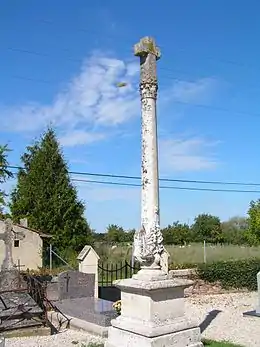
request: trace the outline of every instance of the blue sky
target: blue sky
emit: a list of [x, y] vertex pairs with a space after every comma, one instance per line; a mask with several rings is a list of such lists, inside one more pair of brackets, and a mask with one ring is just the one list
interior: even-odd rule
[[[41, 134], [50, 122], [54, 125], [62, 145], [65, 156], [72, 171], [134, 175], [140, 175], [140, 109], [138, 89], [138, 59], [133, 56], [133, 46], [143, 36], [154, 36], [163, 56], [158, 63], [159, 86], [158, 109], [158, 125], [160, 158], [160, 176], [181, 179], [258, 182], [260, 140], [258, 136], [260, 121], [259, 99], [260, 53], [258, 46], [260, 27], [259, 17], [260, 5], [259, 1], [209, 1], [205, 0], [189, 1], [164, 0], [159, 6], [158, 1], [82, 1], [60, 0], [43, 2], [30, 0], [23, 1], [3, 0], [0, 5], [0, 52], [1, 56], [0, 73], [0, 143], [7, 143], [12, 150], [9, 159], [11, 165], [20, 165], [20, 157], [26, 146]], [[246, 213], [250, 200], [258, 198], [260, 194], [248, 193], [203, 192], [162, 189], [160, 193], [162, 226], [177, 220], [190, 223], [197, 214], [206, 212], [218, 215], [223, 219]], [[92, 227], [102, 232], [109, 223], [119, 224], [127, 228], [140, 227], [140, 189], [136, 188], [82, 183], [77, 183], [79, 196], [86, 204], [86, 215]], [[177, 183], [173, 186], [187, 187], [257, 189], [257, 187], [231, 187]], [[127, 88], [117, 88], [116, 84], [122, 81], [127, 82]], [[4, 187], [9, 191], [15, 182], [8, 182]]]

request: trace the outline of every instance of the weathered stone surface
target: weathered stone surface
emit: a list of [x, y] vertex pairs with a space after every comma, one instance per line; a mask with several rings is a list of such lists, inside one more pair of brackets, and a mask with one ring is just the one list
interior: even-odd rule
[[111, 319], [118, 317], [116, 313], [112, 306], [114, 303], [104, 300], [91, 297], [87, 298], [70, 299], [59, 301], [54, 304], [58, 307], [60, 311], [66, 315], [96, 324], [102, 326], [111, 326]]
[[11, 270], [0, 271], [0, 292], [14, 290], [22, 289], [26, 290], [27, 288], [27, 284], [23, 279], [18, 270], [13, 269]]
[[154, 39], [150, 37], [144, 37], [134, 46], [135, 55], [140, 57], [140, 88], [142, 119], [142, 169], [141, 173], [142, 179], [141, 223], [141, 230], [136, 232], [134, 240], [134, 256], [143, 266], [150, 267], [155, 270], [163, 268], [166, 273], [168, 272], [167, 265], [162, 255], [165, 251], [163, 244], [163, 239], [160, 227], [159, 192], [158, 167], [157, 121], [156, 110], [156, 104], [158, 85], [157, 81], [156, 62], [160, 57], [160, 51], [156, 45]]
[[[0, 293], [0, 333], [4, 334], [10, 331], [18, 331], [23, 330], [28, 328], [43, 327], [44, 323], [42, 319], [43, 311], [32, 298], [27, 292], [20, 292], [22, 291], [14, 292], [10, 292]], [[19, 336], [19, 333], [16, 334]]]
[[142, 191], [141, 214], [142, 226], [141, 230], [136, 232], [134, 242], [134, 256], [142, 265], [141, 270], [131, 279], [127, 279], [116, 282], [116, 286], [121, 289], [121, 299], [122, 303], [121, 316], [111, 321], [112, 327], [109, 328], [107, 341], [105, 347], [202, 347], [200, 332], [197, 324], [188, 320], [185, 315], [184, 304], [184, 289], [192, 285], [192, 281], [180, 279], [168, 279], [168, 257], [162, 256], [165, 251], [160, 225], [159, 196], [158, 163], [157, 134], [156, 100], [158, 87], [156, 69], [156, 61], [160, 56], [160, 52], [152, 38], [144, 37], [135, 47], [135, 55], [139, 56], [141, 73], [140, 80], [140, 89], [142, 109]]
[[4, 233], [0, 233], [0, 240], [4, 241], [5, 245], [5, 257], [3, 261], [3, 263], [1, 267], [2, 271], [7, 271], [14, 270], [15, 268], [12, 256], [12, 245], [14, 240], [22, 240], [25, 236], [23, 233], [14, 231], [13, 226], [11, 219], [8, 218], [5, 222], [4, 227], [5, 228]]
[[95, 290], [95, 274], [90, 274], [84, 273], [77, 271], [67, 271], [58, 275], [56, 279], [51, 282], [47, 284], [47, 295], [48, 299], [53, 301], [67, 299], [71, 299], [85, 297], [93, 297]]
[[204, 347], [200, 340], [200, 329], [198, 328], [189, 329], [151, 338], [141, 335], [133, 333], [129, 331], [118, 329], [110, 326], [108, 333], [109, 338], [104, 347], [128, 347], [132, 346], [145, 347]]
[[39, 315], [43, 313], [42, 309], [41, 309], [31, 297], [28, 293], [22, 292], [7, 292], [1, 294], [0, 307], [0, 319], [4, 320], [4, 319], [9, 317], [10, 315], [12, 318], [17, 318], [22, 316], [27, 310], [31, 316], [35, 315]]
[[138, 291], [153, 291], [176, 288], [183, 288], [183, 290], [193, 284], [193, 281], [186, 279], [181, 279], [177, 278], [173, 279], [169, 279], [158, 281], [144, 281], [133, 279], [129, 278], [131, 279], [127, 279], [119, 280], [115, 281], [114, 284], [123, 291], [128, 292], [128, 291], [133, 292], [133, 290]]
[[122, 303], [121, 316], [111, 321], [112, 326], [109, 330], [107, 347], [115, 347], [134, 346], [134, 343], [140, 346], [152, 346], [159, 347], [163, 346], [180, 347], [198, 347], [202, 346], [200, 335], [200, 330], [198, 327], [198, 322], [189, 320], [185, 315], [184, 294], [185, 288], [191, 286], [193, 282], [189, 280], [181, 279], [176, 279], [147, 282], [134, 279], [127, 279], [115, 282], [121, 290], [121, 297]]
[[257, 305], [255, 310], [246, 312], [243, 313], [244, 316], [259, 317], [260, 319], [260, 272], [257, 273], [257, 278], [258, 294], [258, 300]]

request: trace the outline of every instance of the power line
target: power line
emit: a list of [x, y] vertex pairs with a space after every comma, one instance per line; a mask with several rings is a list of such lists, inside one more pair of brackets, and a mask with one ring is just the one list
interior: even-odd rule
[[[260, 183], [240, 182], [215, 181], [197, 180], [176, 179], [168, 178], [160, 178], [159, 181], [164, 182], [186, 183], [204, 184], [221, 185], [231, 185], [250, 186], [260, 186]], [[141, 180], [141, 176], [120, 175], [114, 174], [96, 173], [88, 172], [72, 171], [68, 171], [68, 173], [72, 175], [89, 176], [99, 177], [112, 178], [126, 179], [137, 180]], [[25, 169], [22, 167], [9, 165], [8, 168], [13, 169]]]
[[[235, 114], [245, 116], [260, 117], [260, 113], [255, 113], [232, 110], [230, 109], [217, 106], [213, 106], [204, 104], [199, 104], [188, 102], [181, 101], [177, 100], [173, 100], [173, 103], [184, 105], [197, 107], [215, 111], [218, 112], [222, 112]], [[17, 75], [16, 74], [14, 75], [10, 75], [11, 77], [16, 79], [45, 84], [52, 84], [61, 83], [58, 81], [47, 80], [35, 78]], [[43, 53], [29, 50], [10, 47], [6, 49], [16, 52], [24, 53], [33, 54], [37, 56], [41, 56], [46, 57], [51, 56], [46, 53]], [[176, 82], [182, 82], [182, 80], [181, 79], [170, 76], [163, 76], [163, 78], [169, 79]], [[82, 60], [69, 58], [69, 60], [80, 62], [82, 62]], [[111, 68], [115, 68], [115, 66], [106, 64], [106, 67]], [[96, 71], [95, 74], [102, 74], [105, 72], [100, 72]], [[170, 69], [165, 69], [166, 71], [170, 71]], [[136, 83], [137, 88], [138, 87], [138, 83]], [[162, 67], [161, 70], [165, 70]], [[192, 83], [192, 81], [188, 82]]]
[[[183, 190], [192, 191], [199, 191], [216, 192], [245, 193], [260, 193], [260, 190], [243, 190], [223, 189], [217, 189], [205, 188], [187, 187], [167, 186], [161, 186], [158, 188], [163, 189]], [[143, 185], [139, 184], [129, 183], [125, 183], [109, 181], [90, 180], [80, 179], [76, 179], [72, 178], [72, 181], [77, 182], [91, 183], [109, 185], [123, 186], [136, 187], [140, 187]]]
[[[239, 111], [233, 110], [226, 108], [215, 106], [208, 105], [204, 104], [199, 104], [188, 102], [181, 101], [177, 100], [173, 100], [172, 103], [189, 106], [192, 106], [206, 109], [211, 110], [218, 112], [230, 113], [245, 116], [256, 117], [260, 117], [260, 113], [254, 113]], [[16, 75], [10, 75], [11, 77], [16, 79], [45, 84], [53, 84], [60, 83], [59, 81], [55, 81], [47, 80], [40, 79]], [[182, 80], [177, 78], [171, 78], [171, 80], [173, 80], [177, 82], [182, 82]], [[138, 87], [138, 83], [134, 84], [131, 85], [136, 85], [137, 89]], [[95, 73], [98, 74], [98, 72]], [[116, 82], [115, 85], [116, 87]]]
[[[187, 187], [167, 186], [159, 186], [160, 189], [169, 189], [178, 190], [193, 191], [214, 192], [238, 193], [253, 193], [260, 194], [260, 190], [247, 190], [227, 189], [219, 189], [207, 188]], [[74, 182], [81, 182], [93, 184], [99, 184], [116, 186], [129, 187], [142, 187], [142, 185], [141, 184], [129, 183], [122, 182], [106, 181], [95, 180], [81, 179], [72, 178], [70, 179]], [[18, 173], [14, 173], [12, 174], [16, 174]]]
[[[0, 49], [2, 49], [17, 53], [26, 54], [32, 55], [45, 58], [51, 58], [55, 55], [53, 54], [48, 54], [50, 53], [35, 51], [30, 49], [24, 48], [12, 47], [8, 46], [10, 47], [4, 47]], [[158, 71], [174, 72], [174, 71], [187, 74], [187, 71], [183, 71], [183, 70], [169, 68], [158, 66]], [[83, 59], [82, 58], [78, 58], [66, 57], [62, 56], [62, 60], [65, 61], [69, 61], [73, 62], [82, 63]], [[161, 77], [172, 80], [176, 80], [176, 78], [172, 76], [166, 75], [164, 75]], [[69, 50], [64, 48], [65, 49], [59, 49], [60, 52], [65, 51], [70, 52]], [[106, 64], [107, 67], [111, 67], [114, 68], [114, 66]], [[260, 89], [258, 87], [254, 86], [249, 86], [258, 89]]]
[[[28, 54], [40, 57], [49, 58], [53, 57], [54, 56], [45, 52], [41, 52], [35, 51], [28, 49], [13, 47], [7, 47], [3, 49], [13, 52]], [[63, 62], [65, 60], [74, 62], [78, 62], [82, 63], [83, 61], [83, 59], [75, 58], [66, 58], [62, 57]], [[171, 72], [175, 71], [182, 72], [179, 70], [175, 69], [171, 69], [160, 67], [159, 70], [166, 71], [171, 71]], [[177, 80], [182, 81], [172, 76], [166, 75], [161, 77], [172, 80]], [[115, 68], [115, 66], [107, 64], [106, 63], [105, 67]], [[98, 72], [94, 72], [97, 74], [98, 74]], [[52, 83], [54, 82], [49, 82]]]
[[[259, 68], [256, 67], [250, 64], [247, 64], [243, 62], [238, 62], [233, 60], [223, 59], [216, 59], [215, 57], [211, 56], [205, 56], [203, 53], [203, 58], [206, 60], [214, 61], [230, 65], [239, 66], [245, 68], [253, 69], [259, 71]], [[134, 43], [132, 39], [124, 37], [121, 35], [110, 35], [105, 38], [113, 40], [116, 39], [121, 39], [125, 41], [123, 42], [129, 42], [129, 45], [133, 46]], [[96, 31], [93, 31], [93, 28], [89, 29], [87, 28], [83, 28], [75, 26], [73, 26], [73, 29], [80, 32], [86, 32], [86, 33], [95, 35], [100, 33]], [[46, 19], [36, 19], [36, 21], [41, 23], [44, 24], [48, 24], [55, 25], [55, 21]], [[175, 51], [185, 52], [183, 53], [188, 52], [190, 55], [190, 51], [182, 47], [174, 47]], [[163, 50], [164, 45], [160, 45], [160, 46]]]

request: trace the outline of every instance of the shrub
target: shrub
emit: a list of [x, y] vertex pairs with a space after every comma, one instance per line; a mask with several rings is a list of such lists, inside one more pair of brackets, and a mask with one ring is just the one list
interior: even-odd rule
[[197, 268], [198, 266], [198, 264], [192, 263], [181, 263], [171, 262], [173, 263], [169, 264], [169, 270], [177, 270], [188, 269]]
[[223, 288], [227, 289], [231, 288], [235, 288], [240, 289], [245, 288], [249, 290], [257, 290], [257, 274], [260, 270], [260, 259], [254, 258], [252, 259], [248, 259], [232, 261], [222, 261], [214, 262], [210, 264], [202, 264], [198, 266], [197, 271], [198, 276], [203, 280], [210, 283], [219, 282]]

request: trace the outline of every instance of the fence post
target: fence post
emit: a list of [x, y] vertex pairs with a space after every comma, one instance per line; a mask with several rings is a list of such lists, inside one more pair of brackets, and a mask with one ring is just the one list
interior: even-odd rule
[[113, 283], [113, 279], [114, 267], [112, 262], [111, 266], [111, 270], [110, 275], [111, 273], [110, 282], [111, 287]]
[[128, 278], [128, 264], [126, 260], [125, 262], [125, 277], [123, 278]]
[[103, 267], [104, 265], [102, 261], [101, 268], [101, 284], [102, 288], [104, 285], [104, 268]]
[[52, 244], [50, 244], [49, 253], [49, 262], [50, 274], [52, 271]]
[[205, 265], [207, 261], [206, 248], [206, 242], [204, 239], [203, 246], [203, 251], [204, 259], [204, 263]]
[[106, 286], [108, 286], [109, 280], [109, 266], [107, 262], [106, 267]]

